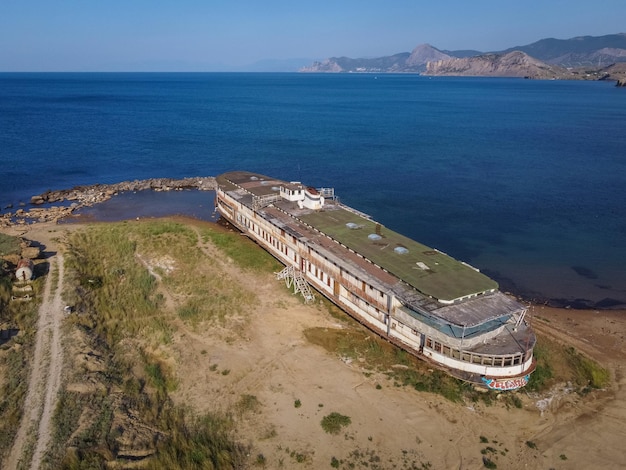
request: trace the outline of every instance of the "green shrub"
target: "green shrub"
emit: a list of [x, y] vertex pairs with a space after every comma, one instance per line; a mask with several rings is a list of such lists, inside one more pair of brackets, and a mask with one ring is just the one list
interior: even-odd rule
[[237, 413], [241, 416], [249, 412], [254, 413], [258, 411], [261, 405], [261, 404], [257, 397], [253, 395], [247, 394], [243, 394], [238, 401], [235, 406]]
[[610, 375], [608, 371], [597, 364], [597, 363], [576, 351], [572, 346], [567, 349], [568, 358], [576, 373], [576, 382], [580, 385], [586, 385], [592, 388], [603, 388], [609, 383]]
[[525, 388], [529, 391], [539, 391], [545, 388], [548, 384], [549, 380], [554, 376], [550, 364], [550, 357], [547, 349], [542, 342], [538, 342], [533, 350], [533, 354], [536, 361], [536, 368], [530, 376], [529, 381]]
[[342, 415], [336, 412], [332, 412], [332, 413], [322, 418], [321, 425], [324, 431], [331, 434], [339, 434], [342, 428], [347, 426], [351, 424], [351, 420], [349, 416]]
[[491, 469], [495, 469], [497, 468], [497, 464], [490, 459], [486, 457], [483, 457], [483, 464], [485, 468]]

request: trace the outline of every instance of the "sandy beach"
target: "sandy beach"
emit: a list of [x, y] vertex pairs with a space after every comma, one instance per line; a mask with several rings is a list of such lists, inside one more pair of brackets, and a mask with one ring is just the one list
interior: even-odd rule
[[[171, 344], [162, 352], [175, 370], [179, 385], [173, 396], [175, 402], [188, 405], [199, 412], [232, 409], [242, 395], [254, 395], [260, 404], [255, 411], [240, 417], [237, 432], [241, 439], [251, 444], [251, 467], [261, 454], [266, 468], [329, 468], [335, 461], [338, 468], [388, 468], [485, 469], [484, 458], [488, 456], [499, 468], [525, 469], [626, 468], [622, 447], [626, 432], [626, 380], [623, 369], [625, 362], [626, 310], [593, 311], [553, 308], [532, 304], [528, 316], [541, 339], [550, 338], [570, 346], [596, 360], [610, 371], [612, 382], [607, 390], [595, 390], [584, 396], [575, 393], [563, 382], [541, 396], [521, 391], [522, 408], [507, 408], [501, 404], [453, 403], [440, 396], [393, 385], [385, 374], [367, 372], [362, 363], [346, 361], [307, 341], [304, 331], [311, 328], [345, 328], [319, 304], [306, 306], [271, 276], [254, 277], [223, 262], [233, 277], [254, 287], [262, 300], [254, 313], [233, 337], [225, 331], [179, 328]], [[24, 226], [4, 227], [2, 232], [40, 242], [53, 257], [64, 231], [81, 229], [81, 224], [36, 223]], [[349, 417], [352, 422], [338, 435], [327, 434], [320, 425], [322, 418], [333, 411]], [[195, 220], [185, 220], [191, 224], [206, 224]]]

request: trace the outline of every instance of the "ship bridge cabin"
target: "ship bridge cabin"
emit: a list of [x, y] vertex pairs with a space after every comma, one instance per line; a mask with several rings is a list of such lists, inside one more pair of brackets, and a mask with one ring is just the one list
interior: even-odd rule
[[284, 200], [297, 203], [299, 208], [301, 209], [305, 208], [313, 210], [320, 210], [324, 205], [325, 200], [321, 193], [314, 188], [304, 186], [298, 182], [291, 182], [291, 183], [280, 186], [279, 191], [280, 191], [280, 195]]
[[236, 171], [217, 176], [216, 206], [221, 215], [253, 239], [289, 268], [287, 277], [304, 293], [306, 283], [372, 330], [403, 348], [445, 369], [453, 375], [491, 388], [514, 389], [523, 386], [534, 368], [533, 351], [536, 337], [525, 320], [526, 306], [498, 291], [498, 284], [471, 266], [387, 228], [362, 212], [339, 203], [330, 188], [313, 189], [298, 182], [287, 182], [248, 172]]

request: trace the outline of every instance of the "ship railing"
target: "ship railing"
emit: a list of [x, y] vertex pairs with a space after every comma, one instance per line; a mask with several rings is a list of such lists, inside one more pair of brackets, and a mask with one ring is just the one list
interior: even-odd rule
[[256, 196], [253, 197], [253, 209], [256, 210], [266, 207], [280, 200], [281, 198], [280, 194], [268, 194], [270, 195]]
[[343, 209], [349, 212], [356, 214], [356, 215], [368, 220], [372, 220], [371, 216], [365, 213], [355, 209], [342, 203], [338, 203], [341, 207]]
[[330, 199], [334, 200], [335, 199], [335, 195], [334, 188], [316, 188], [317, 191], [326, 199]]
[[312, 302], [315, 298], [309, 285], [301, 271], [292, 266], [288, 266], [276, 274], [278, 280], [284, 280], [289, 289], [292, 285], [294, 289], [294, 294], [301, 293], [306, 304]]

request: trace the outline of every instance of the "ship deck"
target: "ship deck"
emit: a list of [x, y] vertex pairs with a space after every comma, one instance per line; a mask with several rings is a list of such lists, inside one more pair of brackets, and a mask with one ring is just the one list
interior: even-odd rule
[[[358, 278], [382, 292], [387, 292], [395, 296], [404, 305], [398, 311], [414, 318], [416, 322], [427, 325], [448, 337], [469, 340], [464, 349], [474, 354], [498, 356], [524, 352], [533, 347], [535, 339], [531, 329], [523, 322], [516, 324], [510, 320], [523, 314], [526, 307], [514, 299], [500, 292], [497, 283], [473, 268], [440, 252], [386, 228], [365, 214], [333, 201], [326, 201], [323, 209], [316, 211], [300, 207], [295, 203], [277, 196], [281, 186], [293, 184], [248, 172], [230, 172], [216, 178], [220, 189], [228, 193], [231, 198], [245, 206], [276, 227], [313, 249], [329, 262], [349, 273], [355, 273]], [[480, 343], [470, 340], [502, 326], [504, 330], [498, 335]], [[356, 295], [368, 295], [364, 286]]]
[[[368, 283], [394, 292], [405, 304], [416, 312], [429, 312], [449, 324], [467, 327], [479, 326], [521, 311], [525, 306], [499, 292], [497, 283], [473, 268], [445, 254], [388, 229], [365, 215], [333, 201], [327, 201], [322, 211], [315, 211], [299, 208], [296, 203], [282, 199], [258, 210], [261, 215], [297, 238], [306, 239], [309, 244], [318, 246], [330, 260], [339, 266], [356, 266], [365, 276]], [[267, 196], [276, 193], [278, 188], [286, 182], [247, 172], [232, 172], [227, 174], [228, 178], [218, 178], [218, 183], [236, 199], [252, 209], [254, 196]], [[448, 302], [459, 299], [463, 301]]]
[[323, 210], [300, 215], [299, 219], [326, 234], [335, 240], [362, 255], [417, 289], [424, 294], [440, 300], [449, 302], [467, 296], [497, 289], [497, 283], [468, 265], [462, 263], [439, 251], [424, 245], [385, 227], [375, 221], [368, 219], [337, 204], [327, 204]]
[[[477, 294], [496, 291], [498, 287], [497, 283], [474, 268], [443, 253], [400, 234], [371, 219], [364, 214], [333, 201], [327, 201], [323, 209], [319, 211], [301, 209], [294, 203], [282, 199], [273, 204], [310, 227], [321, 232], [346, 247], [354, 251], [413, 287], [425, 295], [444, 302], [449, 302]], [[256, 196], [267, 196], [276, 193], [279, 187], [290, 183], [246, 172], [228, 172], [228, 181], [234, 183], [231, 189], [242, 188]]]

